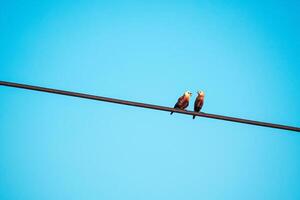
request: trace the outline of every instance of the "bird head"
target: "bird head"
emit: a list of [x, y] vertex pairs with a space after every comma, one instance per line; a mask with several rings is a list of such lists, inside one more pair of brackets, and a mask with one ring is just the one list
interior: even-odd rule
[[203, 91], [199, 91], [197, 92], [198, 96], [203, 97], [205, 96], [205, 93]]
[[184, 96], [189, 97], [193, 96], [191, 95], [193, 94], [189, 91], [186, 91], [184, 94]]

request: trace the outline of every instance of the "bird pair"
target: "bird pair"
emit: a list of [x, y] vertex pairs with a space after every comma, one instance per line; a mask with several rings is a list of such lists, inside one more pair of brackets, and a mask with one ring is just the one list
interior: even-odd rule
[[[192, 95], [193, 94], [189, 91], [187, 91], [180, 97], [179, 97], [177, 102], [174, 107], [175, 109], [179, 109], [184, 110], [188, 107], [190, 99], [190, 98]], [[205, 95], [203, 91], [198, 91], [197, 93], [198, 95], [194, 103], [194, 111], [196, 112], [200, 112], [204, 103], [204, 97]], [[195, 115], [194, 114], [193, 119], [195, 119]], [[174, 112], [169, 113], [172, 115], [173, 113]]]

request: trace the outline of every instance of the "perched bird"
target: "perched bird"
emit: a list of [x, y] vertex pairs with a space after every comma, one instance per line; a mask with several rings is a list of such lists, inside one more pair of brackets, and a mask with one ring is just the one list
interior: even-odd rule
[[[205, 95], [203, 91], [198, 91], [197, 93], [198, 95], [194, 103], [194, 111], [196, 112], [200, 112], [200, 110], [201, 110], [204, 103], [204, 97]], [[195, 119], [195, 115], [194, 114], [193, 119]]]
[[[183, 110], [188, 107], [190, 98], [192, 95], [192, 93], [188, 91], [186, 91], [180, 98], [179, 96], [177, 103], [175, 104], [174, 108]], [[169, 113], [172, 115], [173, 113], [174, 112]]]

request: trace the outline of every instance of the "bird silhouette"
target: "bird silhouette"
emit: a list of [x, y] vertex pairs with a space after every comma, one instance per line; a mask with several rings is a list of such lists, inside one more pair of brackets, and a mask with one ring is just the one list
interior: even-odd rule
[[[193, 94], [189, 91], [187, 91], [180, 97], [179, 97], [177, 102], [174, 106], [175, 109], [178, 109], [183, 110], [188, 107], [190, 99], [190, 98], [192, 95]], [[174, 113], [172, 112], [169, 114], [171, 115]]]
[[[201, 108], [202, 109], [204, 102], [204, 97], [205, 95], [203, 91], [198, 91], [197, 93], [198, 95], [194, 103], [194, 111], [196, 112], [200, 112]], [[195, 115], [193, 115], [193, 119], [195, 119]]]

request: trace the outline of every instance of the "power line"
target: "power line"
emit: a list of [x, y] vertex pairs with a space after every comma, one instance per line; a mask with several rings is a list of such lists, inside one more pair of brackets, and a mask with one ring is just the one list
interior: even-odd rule
[[200, 113], [189, 111], [176, 109], [169, 107], [155, 105], [142, 103], [138, 102], [128, 101], [120, 99], [111, 98], [81, 93], [74, 92], [55, 89], [36, 86], [16, 83], [3, 81], [0, 81], [0, 85], [5, 86], [25, 89], [57, 94], [76, 97], [94, 100], [107, 102], [126, 105], [145, 108], [164, 111], [184, 114], [187, 115], [203, 117], [216, 119], [235, 122], [247, 124], [267, 127], [288, 130], [293, 131], [300, 132], [300, 127], [295, 127], [277, 124], [257, 121], [239, 118], [225, 116], [200, 112]]

